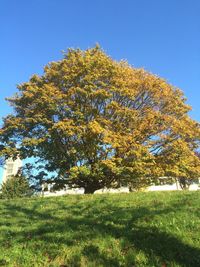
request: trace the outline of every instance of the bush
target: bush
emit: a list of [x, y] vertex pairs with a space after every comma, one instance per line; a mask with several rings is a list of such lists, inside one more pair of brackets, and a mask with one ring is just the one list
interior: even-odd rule
[[2, 191], [1, 196], [2, 199], [6, 199], [19, 198], [29, 196], [32, 194], [32, 191], [27, 180], [24, 176], [22, 176], [16, 175], [18, 176], [13, 176], [10, 178], [4, 183], [3, 184], [1, 190]]

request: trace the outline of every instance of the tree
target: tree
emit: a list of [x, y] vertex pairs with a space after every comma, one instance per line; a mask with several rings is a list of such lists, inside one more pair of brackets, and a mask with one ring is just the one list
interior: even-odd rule
[[15, 176], [10, 177], [7, 181], [3, 183], [1, 190], [1, 198], [6, 199], [19, 198], [29, 196], [32, 194], [32, 191], [26, 178], [25, 177], [18, 174]]
[[199, 146], [200, 134], [200, 128], [198, 123], [190, 118], [188, 114], [191, 108], [185, 103], [186, 99], [181, 91], [169, 84], [164, 80], [142, 69], [135, 69], [126, 62], [122, 61], [118, 62], [111, 59], [97, 46], [86, 51], [69, 49], [62, 60], [49, 63], [44, 69], [44, 74], [40, 76], [35, 75], [28, 81], [18, 86], [19, 92], [13, 97], [8, 99], [9, 103], [13, 106], [15, 113], [7, 116], [4, 120], [4, 124], [0, 131], [1, 153], [8, 156], [20, 155], [21, 158], [36, 157], [43, 161], [46, 171], [58, 172], [57, 182], [63, 181], [73, 187], [84, 187], [86, 193], [92, 193], [96, 190], [105, 187], [118, 186], [128, 184], [132, 187], [139, 187], [148, 183], [149, 179], [163, 175], [185, 176], [189, 174], [200, 175], [200, 162], [195, 153]]

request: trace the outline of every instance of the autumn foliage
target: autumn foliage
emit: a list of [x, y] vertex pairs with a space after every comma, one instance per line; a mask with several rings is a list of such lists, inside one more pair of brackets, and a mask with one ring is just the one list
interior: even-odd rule
[[73, 187], [84, 187], [86, 193], [91, 193], [100, 188], [113, 186], [128, 185], [135, 188], [143, 186], [156, 177], [162, 176], [195, 178], [200, 174], [200, 160], [196, 153], [199, 147], [200, 135], [200, 128], [198, 123], [190, 118], [188, 114], [190, 108], [185, 102], [185, 98], [182, 92], [162, 79], [142, 69], [134, 68], [124, 61], [119, 62], [115, 61], [105, 54], [97, 45], [96, 47], [85, 51], [69, 49], [62, 60], [50, 63], [45, 67], [43, 76], [34, 75], [29, 81], [18, 86], [18, 93], [8, 100], [16, 112], [6, 117], [2, 129], [0, 130], [1, 154], [9, 156], [19, 154], [21, 158], [36, 157], [43, 161], [47, 171], [56, 171], [59, 178]]

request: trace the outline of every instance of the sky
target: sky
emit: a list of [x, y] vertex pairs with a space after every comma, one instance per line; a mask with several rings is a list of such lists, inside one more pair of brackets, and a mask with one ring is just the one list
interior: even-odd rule
[[[62, 51], [66, 51], [69, 47], [85, 49], [92, 47], [97, 43], [115, 60], [125, 59], [134, 67], [141, 67], [164, 78], [170, 83], [182, 90], [186, 96], [188, 102], [193, 108], [191, 116], [200, 122], [200, 14], [200, 0], [75, 0], [0, 0], [0, 125], [2, 118], [12, 111], [5, 99], [17, 92], [17, 84], [27, 81], [34, 74], [43, 74], [43, 68], [48, 62], [62, 59]], [[1, 180], [2, 170], [0, 170], [0, 182]]]

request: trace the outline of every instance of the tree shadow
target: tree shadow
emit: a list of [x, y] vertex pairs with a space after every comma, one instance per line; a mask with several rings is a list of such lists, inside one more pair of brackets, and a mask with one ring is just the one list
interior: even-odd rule
[[[59, 246], [71, 247], [77, 245], [77, 240], [86, 244], [82, 250], [82, 254], [90, 260], [98, 262], [102, 266], [134, 266], [132, 265], [120, 265], [117, 257], [111, 257], [100, 250], [98, 246], [91, 244], [92, 240], [98, 238], [105, 238], [109, 236], [121, 241], [121, 250], [124, 254], [125, 258], [133, 247], [135, 250], [144, 252], [147, 257], [152, 259], [159, 258], [159, 264], [153, 266], [161, 266], [161, 262], [167, 266], [174, 266], [174, 262], [180, 266], [193, 267], [200, 266], [200, 249], [196, 248], [184, 243], [177, 237], [169, 233], [161, 231], [157, 227], [140, 225], [138, 220], [151, 221], [155, 216], [169, 213], [181, 208], [175, 203], [168, 208], [158, 205], [158, 208], [153, 210], [144, 206], [134, 207], [117, 207], [114, 203], [112, 206], [109, 202], [98, 199], [86, 203], [69, 205], [66, 207], [63, 203], [59, 203], [57, 208], [44, 211], [40, 211], [40, 203], [36, 204], [30, 208], [30, 207], [15, 205], [11, 203], [4, 203], [4, 209], [14, 217], [19, 216], [26, 217], [32, 224], [37, 223], [37, 228], [27, 229], [26, 222], [18, 220], [16, 223], [20, 226], [25, 226], [21, 231], [15, 232], [11, 230], [9, 233], [17, 242], [25, 246], [31, 241], [42, 241], [48, 254], [52, 258], [56, 257]], [[70, 266], [79, 266], [80, 258], [75, 254], [71, 260]], [[1, 233], [4, 239], [8, 238], [8, 234], [6, 231]], [[70, 231], [73, 234], [69, 237], [66, 237], [65, 233]], [[61, 217], [57, 216], [58, 210], [63, 212]], [[59, 237], [56, 236], [59, 232]]]

